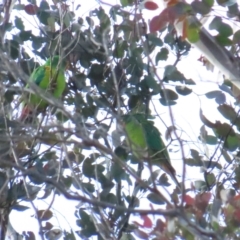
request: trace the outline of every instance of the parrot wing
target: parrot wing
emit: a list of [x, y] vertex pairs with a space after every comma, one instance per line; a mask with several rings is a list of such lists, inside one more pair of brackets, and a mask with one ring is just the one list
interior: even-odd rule
[[123, 117], [123, 121], [125, 124], [125, 130], [127, 135], [127, 139], [128, 145], [132, 148], [134, 155], [138, 157], [138, 158], [142, 158], [144, 156], [146, 157], [147, 144], [144, 131], [142, 126], [137, 120], [134, 116], [130, 115], [124, 115]]
[[161, 135], [159, 131], [153, 124], [153, 122], [145, 120], [142, 124], [144, 129], [148, 148], [150, 153], [151, 159], [151, 164], [158, 166], [171, 176], [171, 177], [180, 189], [180, 185], [176, 177], [176, 172], [172, 165], [171, 164], [170, 158], [166, 147], [161, 137]]
[[46, 74], [47, 67], [43, 66], [39, 66], [41, 67], [36, 68], [33, 72], [30, 77], [30, 80], [36, 84], [36, 85], [40, 86], [40, 85]]
[[[143, 114], [136, 114], [132, 115], [125, 115], [126, 120], [127, 119], [125, 127], [126, 132], [130, 141], [142, 151], [147, 149], [149, 153], [140, 156], [145, 157], [147, 154], [147, 159], [150, 159], [152, 165], [158, 166], [171, 176], [175, 183], [179, 186], [181, 186], [176, 178], [176, 172], [171, 164], [169, 155], [166, 147], [161, 137], [159, 130], [155, 127], [153, 122], [146, 119]], [[136, 156], [140, 157], [139, 154]], [[137, 150], [133, 148], [133, 150]]]

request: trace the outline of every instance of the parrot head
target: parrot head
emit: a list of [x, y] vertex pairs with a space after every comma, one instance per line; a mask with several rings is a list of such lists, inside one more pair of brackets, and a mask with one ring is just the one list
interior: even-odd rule
[[55, 55], [57, 56], [52, 56], [54, 57], [50, 58], [46, 61], [46, 65], [49, 66], [54, 67], [52, 68], [57, 68], [57, 67], [61, 69], [61, 68], [64, 69], [66, 68], [67, 64], [66, 60], [62, 58], [59, 57], [61, 56]]

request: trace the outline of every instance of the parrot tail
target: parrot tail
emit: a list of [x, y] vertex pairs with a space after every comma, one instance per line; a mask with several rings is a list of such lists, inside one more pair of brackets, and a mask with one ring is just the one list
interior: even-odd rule
[[162, 164], [161, 167], [166, 173], [168, 173], [179, 189], [180, 190], [181, 190], [181, 186], [176, 177], [176, 172], [172, 165], [169, 163], [165, 163], [167, 164]]
[[33, 112], [28, 106], [24, 106], [24, 108], [22, 110], [19, 120], [25, 122], [31, 122], [33, 119]]

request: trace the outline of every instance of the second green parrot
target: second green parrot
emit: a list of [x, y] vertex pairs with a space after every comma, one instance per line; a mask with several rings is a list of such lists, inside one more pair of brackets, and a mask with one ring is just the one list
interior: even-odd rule
[[158, 166], [171, 176], [171, 177], [178, 186], [181, 186], [176, 178], [176, 172], [171, 164], [169, 155], [166, 147], [161, 137], [159, 130], [155, 127], [153, 122], [146, 119], [144, 114], [130, 114], [123, 116], [124, 128], [126, 132], [127, 136], [126, 136], [128, 144], [131, 148], [135, 156], [141, 159], [142, 158], [149, 161], [153, 165]]
[[[59, 56], [55, 56], [48, 59], [45, 64], [39, 67], [34, 70], [30, 77], [30, 81], [34, 82], [38, 86], [42, 89], [52, 94], [56, 98], [61, 98], [66, 86], [66, 82], [64, 73], [66, 66], [66, 62], [61, 60]], [[49, 104], [43, 99], [39, 95], [30, 93], [32, 94], [26, 94], [22, 97], [23, 107], [22, 114], [21, 112], [20, 119], [22, 121], [31, 121], [39, 112], [44, 112]]]

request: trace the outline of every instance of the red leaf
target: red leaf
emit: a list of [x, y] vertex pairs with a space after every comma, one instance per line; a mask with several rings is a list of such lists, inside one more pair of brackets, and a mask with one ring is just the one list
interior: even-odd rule
[[223, 210], [224, 215], [227, 221], [230, 221], [233, 217], [235, 209], [234, 207], [229, 204], [227, 204], [225, 208]]
[[239, 222], [240, 222], [240, 211], [238, 208], [234, 213], [234, 219]]
[[157, 4], [155, 2], [151, 1], [145, 1], [144, 3], [143, 1], [144, 8], [150, 10], [155, 10], [159, 8]]
[[150, 32], [154, 32], [162, 29], [169, 23], [174, 23], [175, 20], [179, 17], [174, 6], [171, 6], [166, 8], [157, 16], [153, 17], [153, 18], [150, 22], [149, 26], [150, 30]]
[[188, 23], [186, 19], [183, 20], [183, 25], [182, 36], [183, 40], [187, 39], [187, 33]]
[[210, 192], [206, 192], [202, 194], [202, 197], [203, 201], [207, 203], [208, 204], [211, 198], [211, 193]]
[[36, 218], [40, 219], [42, 221], [46, 221], [50, 219], [51, 217], [52, 219], [53, 213], [49, 210], [39, 210], [38, 209]]
[[144, 232], [139, 229], [135, 229], [134, 232], [135, 235], [141, 239], [149, 239], [149, 234], [148, 234]]
[[210, 192], [206, 192], [201, 194], [196, 195], [195, 200], [195, 206], [200, 210], [203, 212], [205, 211], [211, 198], [211, 194]]
[[234, 200], [239, 201], [240, 199], [240, 195], [236, 195], [234, 198]]
[[168, 24], [168, 21], [166, 21], [162, 19], [161, 18], [160, 16], [156, 16], [150, 21], [149, 26], [150, 32], [152, 33], [162, 29]]
[[157, 219], [157, 222], [155, 228], [154, 228], [156, 231], [163, 232], [166, 226], [165, 221], [164, 223], [161, 219]]
[[152, 211], [153, 209], [154, 211], [154, 208], [152, 204], [150, 203], [149, 205]]
[[141, 215], [141, 219], [142, 218], [144, 222], [143, 223], [143, 227], [148, 228], [152, 228], [152, 222], [150, 218], [146, 215]]
[[240, 208], [240, 195], [236, 195], [235, 197], [234, 195], [233, 201], [232, 199], [231, 203], [235, 208]]
[[133, 225], [134, 224], [140, 227], [144, 227], [142, 226], [144, 225], [135, 221], [133, 221]]
[[185, 203], [190, 206], [193, 206], [195, 203], [195, 199], [188, 195], [185, 195], [183, 198]]
[[167, 6], [172, 6], [176, 5], [179, 1], [180, 0], [170, 0], [168, 1], [167, 2]]
[[27, 6], [26, 4], [24, 8], [26, 13], [30, 15], [36, 15], [38, 10], [38, 7], [36, 5], [32, 4], [28, 4]]

